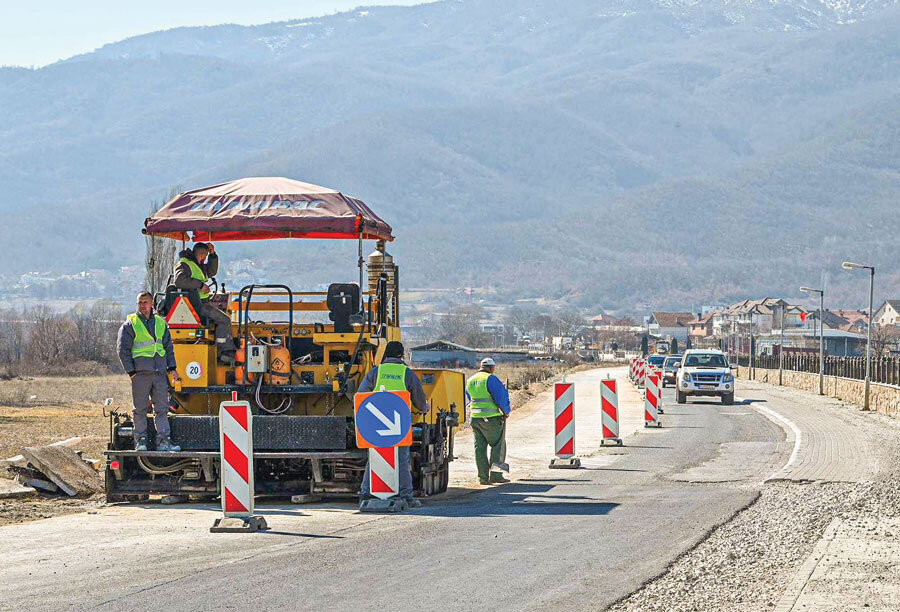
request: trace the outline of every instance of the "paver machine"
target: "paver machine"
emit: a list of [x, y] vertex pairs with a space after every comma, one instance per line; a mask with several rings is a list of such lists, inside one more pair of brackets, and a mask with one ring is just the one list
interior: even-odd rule
[[[358, 280], [332, 283], [325, 291], [303, 291], [284, 284], [248, 284], [236, 291], [224, 291], [221, 284], [210, 278], [211, 303], [230, 314], [233, 334], [239, 347], [234, 364], [218, 362], [212, 324], [201, 316], [200, 291], [182, 291], [172, 285], [155, 296], [157, 312], [169, 321], [181, 382], [170, 388], [171, 437], [181, 452], [134, 451], [130, 411], [114, 411], [110, 416], [110, 440], [107, 453], [106, 492], [109, 501], [141, 500], [150, 495], [215, 496], [219, 494], [219, 404], [235, 395], [252, 404], [256, 495], [333, 497], [357, 493], [366, 463], [366, 452], [355, 447], [353, 395], [366, 375], [380, 362], [387, 342], [400, 339], [399, 271], [385, 245], [393, 239], [391, 227], [361, 201], [334, 190], [284, 178], [264, 177], [243, 179], [180, 194], [144, 222], [143, 234], [185, 242], [289, 239], [350, 239], [358, 242]], [[464, 419], [464, 374], [452, 370], [414, 369], [424, 386], [430, 409], [426, 415], [414, 415], [411, 460], [416, 493], [427, 496], [447, 490], [455, 427]], [[364, 242], [375, 241], [375, 250], [364, 260]]]

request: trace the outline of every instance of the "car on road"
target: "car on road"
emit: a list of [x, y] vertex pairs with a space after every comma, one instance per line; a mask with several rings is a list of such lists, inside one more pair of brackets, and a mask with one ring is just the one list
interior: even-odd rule
[[656, 355], [649, 355], [646, 360], [647, 364], [655, 368], [655, 369], [662, 370], [665, 361], [666, 355], [654, 354]]
[[723, 404], [730, 405], [734, 403], [734, 391], [735, 383], [733, 374], [726, 355], [721, 350], [703, 349], [693, 349], [685, 351], [681, 359], [681, 363], [676, 376], [676, 402], [683, 405], [689, 396], [719, 396]]
[[680, 365], [683, 355], [679, 354], [667, 355], [663, 364], [663, 376], [662, 387], [665, 388], [669, 382], [674, 386], [676, 382], [677, 372], [678, 368], [674, 365], [677, 363]]

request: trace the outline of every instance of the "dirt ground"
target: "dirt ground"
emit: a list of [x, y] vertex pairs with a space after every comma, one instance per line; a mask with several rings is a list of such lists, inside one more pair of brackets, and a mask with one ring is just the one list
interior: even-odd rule
[[[0, 459], [18, 455], [23, 447], [44, 445], [77, 436], [82, 439], [72, 449], [82, 451], [85, 457], [100, 459], [107, 443], [109, 422], [102, 414], [103, 401], [108, 397], [112, 397], [116, 406], [129, 406], [130, 387], [126, 376], [106, 376], [77, 378], [61, 377], [46, 377], [0, 381]], [[30, 497], [0, 500], [0, 525], [44, 518], [86, 510], [99, 504], [101, 499], [72, 499], [64, 496], [37, 494]], [[1, 469], [0, 477], [12, 477]]]

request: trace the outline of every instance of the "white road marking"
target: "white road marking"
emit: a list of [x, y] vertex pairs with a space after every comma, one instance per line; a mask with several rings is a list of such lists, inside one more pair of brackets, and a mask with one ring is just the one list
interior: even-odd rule
[[[780, 472], [794, 464], [797, 458], [802, 438], [802, 433], [798, 426], [790, 420], [773, 410], [767, 407], [757, 405], [752, 402], [748, 405], [761, 412], [771, 420], [784, 428], [785, 425], [792, 431], [795, 437], [793, 449], [788, 462], [764, 480], [768, 480], [772, 478]], [[747, 401], [741, 398], [735, 398], [742, 402]]]

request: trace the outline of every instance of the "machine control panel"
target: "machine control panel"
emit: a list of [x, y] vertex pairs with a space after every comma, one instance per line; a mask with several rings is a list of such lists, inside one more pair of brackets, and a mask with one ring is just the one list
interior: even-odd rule
[[265, 373], [267, 370], [267, 346], [258, 344], [248, 346], [249, 347], [247, 358], [247, 371], [250, 373]]

